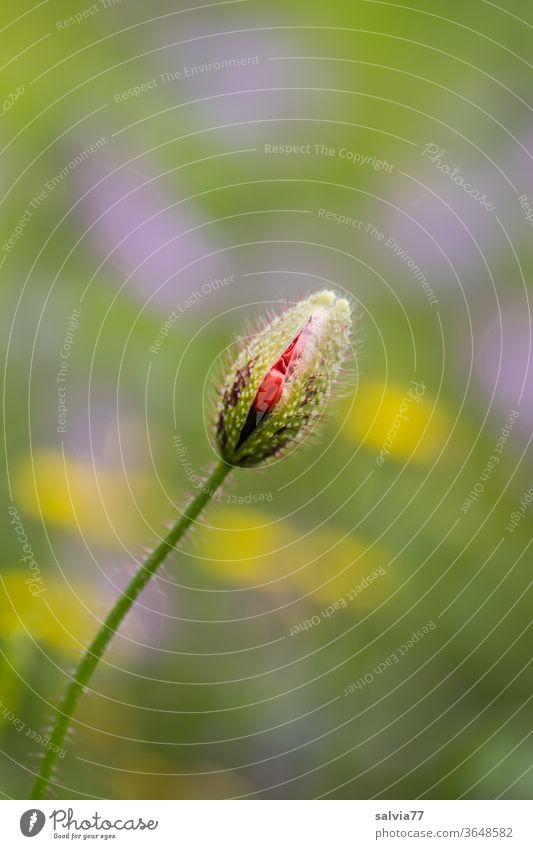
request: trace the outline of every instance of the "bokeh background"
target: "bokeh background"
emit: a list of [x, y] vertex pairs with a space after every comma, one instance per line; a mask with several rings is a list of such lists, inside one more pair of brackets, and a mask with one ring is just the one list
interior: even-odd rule
[[25, 798], [45, 747], [53, 710], [86, 643], [135, 568], [188, 498], [213, 460], [211, 420], [217, 380], [227, 348], [248, 322], [317, 288], [333, 288], [351, 298], [358, 328], [340, 399], [317, 440], [267, 470], [239, 472], [144, 594], [114, 641], [82, 700], [51, 791], [57, 798], [528, 798], [532, 794], [531, 561], [533, 481], [530, 444], [533, 427], [530, 292], [533, 190], [532, 9], [520, 1], [427, 2], [230, 0], [210, 3], [45, 0], [2, 7], [0, 33], [2, 46], [0, 319], [3, 345], [3, 510], [0, 597], [0, 793]]

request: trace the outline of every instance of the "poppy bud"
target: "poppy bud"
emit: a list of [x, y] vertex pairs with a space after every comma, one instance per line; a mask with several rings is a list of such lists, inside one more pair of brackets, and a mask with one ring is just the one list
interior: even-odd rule
[[288, 308], [247, 339], [231, 369], [223, 389], [217, 412], [216, 438], [220, 454], [227, 463], [236, 466], [254, 466], [275, 455], [304, 435], [313, 419], [322, 415], [330, 389], [347, 353], [351, 323], [350, 307], [347, 300], [336, 296], [332, 291], [323, 290]]

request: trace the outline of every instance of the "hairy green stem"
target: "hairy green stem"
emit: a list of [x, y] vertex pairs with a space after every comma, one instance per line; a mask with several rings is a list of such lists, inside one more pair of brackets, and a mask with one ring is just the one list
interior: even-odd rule
[[216, 467], [199, 492], [189, 503], [179, 519], [166, 536], [140, 567], [112, 608], [94, 639], [85, 652], [57, 710], [49, 747], [42, 762], [39, 774], [34, 783], [30, 799], [42, 799], [50, 781], [53, 770], [79, 700], [106, 648], [138, 596], [167, 556], [220, 486], [233, 467], [222, 461]]

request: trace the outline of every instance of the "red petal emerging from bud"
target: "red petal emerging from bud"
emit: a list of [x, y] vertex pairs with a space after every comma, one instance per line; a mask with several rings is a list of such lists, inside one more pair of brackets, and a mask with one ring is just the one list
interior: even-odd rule
[[252, 432], [271, 411], [280, 398], [287, 380], [294, 370], [296, 363], [303, 353], [310, 329], [311, 318], [308, 323], [292, 341], [276, 362], [272, 365], [262, 382], [258, 390], [239, 440], [238, 447], [240, 447]]
[[351, 311], [347, 300], [328, 290], [317, 292], [287, 308], [254, 334], [250, 334], [227, 375], [222, 388], [216, 427], [217, 446], [223, 459], [233, 466], [253, 467], [274, 456], [281, 456], [282, 451], [301, 440], [321, 415], [350, 344]]
[[308, 334], [309, 322], [306, 326], [294, 339], [266, 375], [258, 391], [252, 407], [259, 413], [266, 414], [280, 398], [286, 381], [294, 369], [296, 363], [303, 351]]

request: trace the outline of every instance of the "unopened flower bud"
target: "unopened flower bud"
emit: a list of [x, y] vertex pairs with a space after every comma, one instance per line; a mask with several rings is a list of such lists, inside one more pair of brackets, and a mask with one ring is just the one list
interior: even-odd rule
[[248, 339], [233, 365], [223, 388], [217, 412], [216, 439], [221, 456], [229, 464], [248, 467], [256, 465], [280, 452], [303, 437], [313, 420], [322, 414], [332, 385], [347, 354], [351, 324], [350, 308], [347, 300], [336, 296], [333, 292], [325, 290], [317, 293], [287, 309]]

